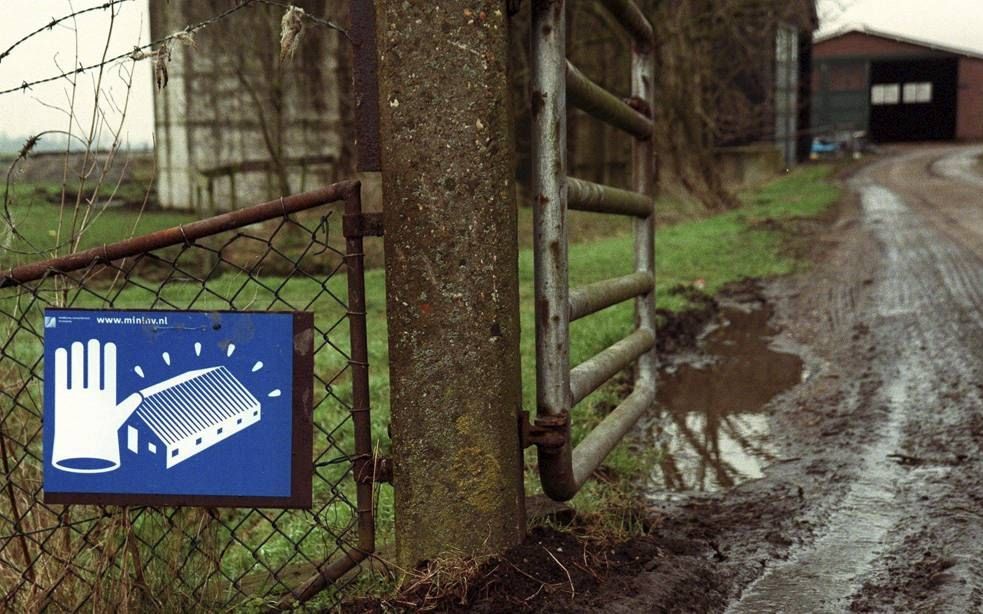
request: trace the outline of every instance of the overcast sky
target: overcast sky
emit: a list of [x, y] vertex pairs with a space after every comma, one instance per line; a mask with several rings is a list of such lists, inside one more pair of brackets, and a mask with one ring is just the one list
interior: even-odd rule
[[[983, 52], [983, 0], [818, 0], [822, 31], [830, 31], [846, 25], [864, 23], [871, 27]], [[78, 18], [77, 26], [65, 24], [44, 32], [16, 48], [0, 62], [0, 90], [20, 86], [23, 82], [56, 75], [64, 68], [76, 65], [76, 42], [78, 60], [85, 64], [98, 63], [106, 44], [109, 20], [106, 10], [99, 10]], [[0, 134], [21, 137], [54, 127], [64, 129], [67, 120], [63, 110], [69, 107], [70, 86], [64, 79], [54, 83], [36, 86], [30, 92], [0, 95]], [[134, 65], [129, 62], [115, 65], [105, 78], [113, 100], [120, 106], [127, 93], [120, 69], [134, 68], [125, 132], [131, 143], [149, 142], [152, 137], [153, 110], [150, 61], [145, 60]], [[102, 4], [101, 0], [0, 0], [0, 53], [25, 34], [67, 13]], [[109, 56], [117, 55], [149, 41], [147, 2], [165, 0], [129, 0], [119, 5], [109, 44]], [[87, 132], [92, 116], [92, 73], [86, 73], [79, 81], [75, 107], [79, 122]], [[110, 122], [118, 123], [119, 114], [108, 104], [105, 109]], [[193, 0], [169, 0], [173, 2], [185, 2]]]
[[[129, 0], [116, 5], [111, 35], [109, 10], [98, 10], [78, 17], [75, 23], [67, 22], [44, 31], [12, 50], [9, 56], [0, 60], [0, 91], [39, 79], [53, 76], [74, 67], [99, 63], [108, 44], [107, 58], [133, 50], [133, 46], [149, 42], [149, 27], [147, 15], [147, 0]], [[133, 72], [123, 136], [133, 143], [143, 143], [151, 140], [153, 117], [150, 60], [135, 63], [129, 61], [112, 65], [103, 76], [104, 103], [100, 105], [106, 114], [108, 124], [119, 125], [120, 110], [127, 98], [127, 71]], [[50, 129], [68, 129], [66, 109], [71, 108], [71, 84], [62, 79], [53, 83], [35, 86], [27, 93], [0, 94], [0, 133], [19, 137]], [[0, 0], [0, 54], [28, 33], [72, 12], [105, 4], [105, 0]], [[74, 132], [89, 131], [93, 114], [95, 70], [79, 76], [74, 106], [79, 127]]]

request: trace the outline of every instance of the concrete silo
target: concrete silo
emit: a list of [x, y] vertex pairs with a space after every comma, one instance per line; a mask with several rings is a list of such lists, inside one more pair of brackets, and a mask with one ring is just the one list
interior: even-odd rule
[[[158, 198], [163, 208], [192, 209], [204, 214], [232, 209], [332, 182], [350, 174], [343, 118], [350, 90], [347, 76], [347, 49], [339, 46], [345, 35], [307, 19], [294, 57], [281, 59], [281, 20], [286, 8], [254, 2], [195, 33], [193, 45], [174, 39], [170, 44], [171, 59], [167, 64], [167, 85], [155, 92], [155, 114]], [[234, 0], [177, 0], [150, 2], [151, 37], [155, 40], [212, 18], [238, 5]], [[296, 0], [292, 3], [313, 16], [334, 21], [340, 19], [341, 0]]]

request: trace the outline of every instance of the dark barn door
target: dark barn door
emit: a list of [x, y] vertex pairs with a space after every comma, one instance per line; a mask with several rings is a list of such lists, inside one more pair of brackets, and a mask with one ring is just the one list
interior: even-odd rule
[[872, 139], [878, 142], [936, 140], [953, 139], [955, 135], [958, 74], [958, 58], [953, 58], [892, 61], [875, 61], [871, 63], [870, 82], [870, 131]]

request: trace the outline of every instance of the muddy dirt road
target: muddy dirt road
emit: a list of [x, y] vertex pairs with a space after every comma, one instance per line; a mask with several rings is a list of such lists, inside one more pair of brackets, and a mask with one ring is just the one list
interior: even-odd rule
[[[764, 286], [761, 297], [774, 309], [775, 344], [802, 357], [802, 382], [771, 400], [764, 409], [768, 424], [766, 441], [755, 444], [768, 451], [762, 476], [727, 490], [653, 498], [654, 536], [639, 570], [613, 579], [580, 607], [624, 612], [653, 611], [801, 612], [878, 611], [983, 612], [983, 182], [976, 159], [983, 147], [923, 147], [904, 148], [865, 167], [848, 180], [851, 196], [838, 221], [819, 239], [828, 245], [812, 273]], [[718, 465], [726, 467], [727, 457], [718, 444]]]
[[467, 599], [443, 600], [448, 610], [482, 611], [811, 613], [818, 612], [983, 612], [983, 167], [978, 162], [983, 146], [920, 146], [899, 148], [862, 167], [847, 181], [848, 193], [835, 216], [822, 222], [802, 222], [816, 264], [808, 273], [764, 284], [746, 283], [730, 289], [720, 300], [720, 311], [696, 350], [668, 354], [661, 367], [659, 401], [666, 410], [645, 420], [633, 443], [642, 454], [657, 445], [663, 457], [648, 485], [643, 519], [650, 534], [614, 545], [540, 527], [503, 561], [489, 563]]

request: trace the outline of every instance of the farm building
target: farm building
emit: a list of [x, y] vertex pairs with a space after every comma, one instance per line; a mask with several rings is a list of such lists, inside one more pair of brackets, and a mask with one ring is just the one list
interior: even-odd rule
[[855, 27], [816, 38], [813, 50], [813, 100], [811, 126], [818, 133], [840, 130], [865, 130], [874, 142], [937, 140], [967, 140], [983, 138], [983, 54], [861, 27]]
[[219, 443], [261, 420], [261, 403], [223, 366], [187, 372], [156, 385], [144, 391], [144, 399], [126, 424], [125, 434], [127, 450], [132, 453], [156, 456], [162, 460], [158, 461], [168, 469]]

